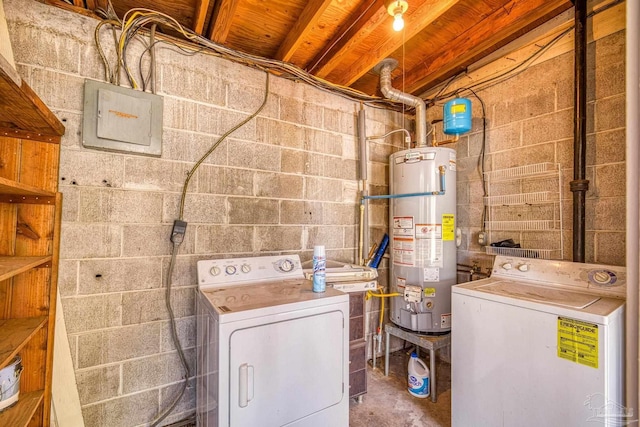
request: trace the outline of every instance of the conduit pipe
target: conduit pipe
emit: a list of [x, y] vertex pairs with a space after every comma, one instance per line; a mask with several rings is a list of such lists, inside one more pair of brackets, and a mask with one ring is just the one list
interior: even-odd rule
[[360, 206], [360, 219], [359, 242], [359, 265], [365, 265], [365, 254], [369, 250], [368, 219], [368, 201], [366, 198], [368, 195], [368, 185], [367, 181], [368, 177], [367, 170], [368, 163], [367, 152], [366, 123], [366, 118], [365, 111], [362, 106], [358, 113], [357, 123], [358, 127], [358, 137], [360, 153], [360, 176], [362, 188], [361, 193], [363, 202]]
[[573, 262], [585, 262], [585, 215], [586, 193], [589, 188], [589, 182], [586, 178], [586, 85], [587, 81], [586, 70], [586, 58], [587, 42], [586, 38], [587, 20], [587, 0], [574, 0], [575, 20], [574, 94], [574, 179], [570, 183], [570, 189], [573, 194]]
[[392, 58], [386, 58], [373, 68], [380, 76], [380, 89], [385, 98], [409, 106], [414, 107], [416, 111], [416, 141], [417, 147], [422, 147], [426, 146], [426, 104], [421, 98], [401, 91], [392, 87], [391, 82], [391, 72], [398, 66], [398, 61]]

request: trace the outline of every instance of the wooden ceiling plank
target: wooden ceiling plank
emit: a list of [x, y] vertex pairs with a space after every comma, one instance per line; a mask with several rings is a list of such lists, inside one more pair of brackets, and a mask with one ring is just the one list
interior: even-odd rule
[[325, 78], [332, 71], [336, 68], [343, 59], [345, 53], [349, 52], [351, 48], [359, 44], [364, 40], [381, 24], [386, 20], [387, 14], [384, 0], [374, 0], [361, 4], [359, 8], [352, 14], [352, 18], [344, 24], [346, 31], [337, 34], [311, 62], [308, 71], [321, 78]]
[[84, 0], [73, 0], [73, 5], [79, 7], [85, 7]]
[[102, 19], [92, 11], [88, 10], [83, 6], [79, 7], [65, 2], [61, 0], [42, 0], [45, 4], [57, 7], [66, 10], [77, 13], [81, 15], [90, 17], [96, 19]]
[[[571, 3], [566, 0], [551, 1], [547, 0], [530, 1], [524, 2], [513, 1], [510, 8], [498, 8], [490, 15], [460, 35], [450, 44], [448, 49], [428, 57], [419, 65], [405, 73], [403, 82], [406, 92], [417, 93], [465, 68], [469, 64], [505, 44], [522, 33], [523, 29], [530, 29], [570, 7]], [[401, 84], [402, 78], [394, 80], [393, 84]]]
[[275, 58], [284, 61], [289, 61], [293, 55], [305, 38], [314, 28], [318, 20], [329, 6], [332, 0], [310, 0], [302, 12], [299, 18], [279, 48]]
[[88, 10], [93, 11], [96, 9], [97, 5], [96, 0], [86, 0], [86, 7]]
[[[398, 32], [396, 37], [390, 38], [376, 49], [370, 50], [368, 54], [362, 56], [357, 64], [353, 64], [345, 68], [345, 72], [339, 76], [339, 81], [333, 82], [340, 85], [349, 86], [370, 70], [382, 60], [402, 46], [403, 40], [407, 40], [411, 38], [435, 21], [440, 16], [461, 0], [426, 0], [412, 11], [411, 8], [404, 14], [405, 25], [404, 36]], [[390, 27], [392, 22], [390, 15], [388, 22]]]
[[204, 29], [204, 25], [206, 20], [210, 0], [198, 0], [196, 6], [196, 10], [194, 18], [193, 29], [197, 34], [202, 35]]
[[211, 23], [208, 38], [217, 43], [224, 44], [229, 34], [231, 28], [234, 15], [240, 1], [241, 0], [222, 0], [217, 8]]

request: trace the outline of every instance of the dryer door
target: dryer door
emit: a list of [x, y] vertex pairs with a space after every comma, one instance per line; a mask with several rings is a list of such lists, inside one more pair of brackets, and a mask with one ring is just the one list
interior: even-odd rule
[[342, 311], [331, 311], [319, 314], [237, 330], [230, 336], [230, 391], [229, 410], [231, 426], [282, 426], [316, 413], [339, 403], [346, 396], [348, 384], [343, 384], [344, 372], [344, 321]]

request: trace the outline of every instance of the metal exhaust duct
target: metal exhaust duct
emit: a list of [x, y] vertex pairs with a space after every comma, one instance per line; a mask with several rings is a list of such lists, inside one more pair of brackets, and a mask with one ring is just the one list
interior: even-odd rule
[[418, 147], [422, 147], [426, 146], [426, 103], [420, 98], [404, 92], [392, 87], [391, 82], [391, 72], [398, 66], [398, 61], [392, 58], [386, 58], [373, 68], [380, 76], [380, 83], [381, 91], [385, 98], [394, 101], [399, 102], [408, 106], [415, 107], [416, 111], [416, 142]]

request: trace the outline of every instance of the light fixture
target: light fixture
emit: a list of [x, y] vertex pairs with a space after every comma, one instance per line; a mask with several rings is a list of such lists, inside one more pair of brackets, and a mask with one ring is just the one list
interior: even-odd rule
[[401, 31], [404, 27], [404, 22], [403, 15], [408, 8], [408, 2], [404, 0], [394, 0], [386, 2], [387, 11], [390, 15], [394, 17], [393, 26], [394, 31]]

